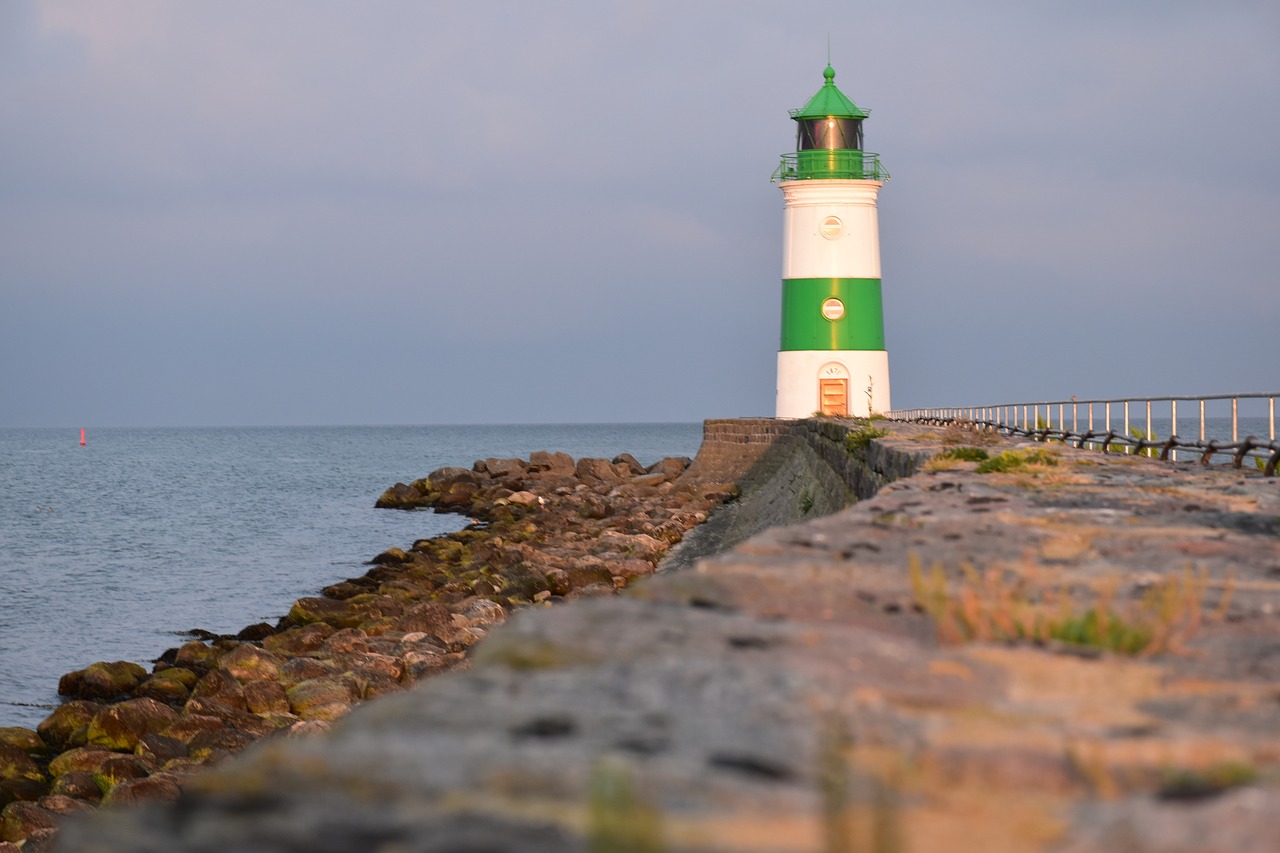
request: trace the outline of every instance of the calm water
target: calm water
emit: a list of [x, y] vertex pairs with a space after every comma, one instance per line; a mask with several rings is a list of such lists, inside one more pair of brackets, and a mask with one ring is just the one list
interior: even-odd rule
[[701, 424], [305, 428], [90, 429], [87, 446], [80, 448], [78, 429], [0, 429], [0, 725], [36, 725], [55, 703], [58, 676], [98, 660], [131, 660], [146, 665], [193, 627], [228, 634], [259, 621], [276, 622], [295, 600], [336, 581], [365, 573], [367, 560], [382, 550], [462, 527], [458, 516], [372, 509], [375, 500], [392, 482], [416, 479], [443, 465], [469, 466], [476, 458], [520, 456], [542, 449], [609, 458], [626, 450], [646, 464], [668, 455], [694, 456], [701, 438]]

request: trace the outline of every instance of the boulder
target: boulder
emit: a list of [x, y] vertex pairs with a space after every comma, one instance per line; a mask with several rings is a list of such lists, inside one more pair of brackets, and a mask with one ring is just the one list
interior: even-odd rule
[[220, 668], [241, 683], [265, 680], [274, 680], [278, 678], [283, 661], [280, 656], [261, 648], [247, 644], [240, 646], [223, 656], [220, 662]]
[[89, 724], [87, 741], [90, 745], [118, 751], [132, 751], [144, 733], [159, 732], [175, 722], [178, 716], [174, 710], [150, 698], [139, 698], [108, 706], [97, 714]]
[[156, 733], [147, 733], [140, 738], [134, 749], [134, 754], [140, 758], [152, 762], [157, 766], [162, 766], [171, 759], [187, 757], [189, 748], [183, 742], [169, 736]]
[[529, 457], [529, 471], [535, 473], [547, 472], [554, 475], [569, 475], [574, 472], [575, 464], [573, 457], [563, 452], [552, 453], [545, 451], [535, 451]]
[[450, 484], [434, 502], [436, 508], [468, 508], [474, 498], [480, 491], [479, 487], [473, 483], [459, 481]]
[[300, 626], [321, 622], [338, 628], [351, 617], [350, 600], [345, 601], [314, 597], [306, 597], [297, 600], [292, 606], [286, 619], [290, 623]]
[[245, 684], [244, 695], [247, 708], [250, 712], [260, 715], [274, 713], [289, 713], [289, 704], [283, 686], [277, 681], [255, 681]]
[[216, 667], [218, 661], [224, 652], [222, 649], [210, 646], [198, 640], [194, 640], [185, 644], [178, 649], [174, 661], [174, 665], [190, 669], [196, 672], [204, 672]]
[[17, 747], [6, 744], [0, 743], [0, 781], [31, 781], [41, 783], [46, 781], [45, 774], [27, 752]]
[[56, 828], [58, 819], [55, 814], [31, 802], [20, 801], [8, 804], [0, 814], [0, 839], [12, 842], [20, 842], [26, 840], [35, 830]]
[[318, 650], [329, 636], [337, 630], [332, 626], [322, 622], [288, 629], [263, 640], [263, 648], [282, 655], [301, 655]]
[[396, 547], [392, 547], [380, 553], [373, 558], [369, 562], [375, 565], [399, 565], [404, 563], [409, 560], [408, 554], [402, 549]]
[[623, 453], [613, 458], [612, 462], [615, 466], [620, 464], [625, 465], [629, 476], [635, 476], [647, 473], [645, 466], [641, 465], [631, 453]]
[[133, 756], [117, 756], [102, 763], [97, 771], [93, 775], [95, 780], [101, 789], [109, 796], [110, 791], [117, 785], [126, 780], [138, 779], [148, 777], [153, 768], [143, 759]]
[[29, 754], [42, 754], [48, 751], [48, 746], [36, 731], [22, 727], [0, 727], [0, 746], [5, 745], [15, 747]]
[[58, 694], [84, 699], [112, 700], [131, 695], [132, 691], [147, 677], [148, 673], [144, 668], [137, 664], [125, 661], [97, 662], [82, 670], [66, 674], [59, 680]]
[[62, 704], [36, 726], [36, 731], [46, 743], [57, 749], [66, 749], [70, 747], [83, 747], [88, 735], [88, 724], [104, 706], [96, 702], [87, 702], [82, 698], [75, 701]]
[[585, 457], [578, 460], [574, 473], [581, 482], [592, 485], [597, 484], [615, 485], [621, 483], [622, 479], [612, 462], [604, 459]]
[[200, 732], [219, 730], [227, 727], [221, 718], [212, 715], [187, 713], [178, 718], [174, 723], [162, 730], [160, 734], [186, 744]]
[[438, 490], [454, 483], [462, 482], [477, 485], [479, 481], [474, 471], [459, 467], [443, 467], [428, 474], [427, 481]]
[[508, 502], [515, 505], [529, 507], [543, 504], [543, 499], [532, 492], [523, 490], [515, 492], [506, 498]]
[[103, 794], [92, 773], [84, 770], [72, 770], [64, 773], [55, 779], [50, 790], [50, 795], [60, 795], [88, 802], [95, 802], [101, 799]]
[[97, 747], [79, 747], [62, 753], [50, 762], [48, 769], [50, 775], [57, 778], [70, 772], [77, 771], [96, 773], [106, 761], [119, 757], [120, 753]]
[[189, 757], [204, 762], [217, 759], [226, 754], [239, 752], [252, 743], [256, 738], [244, 732], [231, 729], [224, 729], [215, 731], [203, 732], [193, 737], [188, 745]]
[[345, 628], [337, 631], [327, 639], [321, 647], [320, 652], [325, 655], [339, 655], [359, 651], [367, 651], [371, 646], [369, 637], [363, 630], [356, 628]]
[[690, 458], [684, 457], [666, 457], [653, 464], [646, 469], [646, 473], [661, 473], [668, 479], [674, 479], [682, 474], [687, 469], [691, 462]]
[[286, 691], [295, 685], [308, 680], [339, 675], [340, 671], [334, 664], [314, 658], [299, 658], [288, 659], [282, 668], [280, 682]]
[[457, 615], [463, 618], [471, 627], [487, 627], [503, 623], [506, 619], [506, 610], [500, 605], [487, 599], [480, 598], [473, 601], [460, 608]]
[[175, 801], [181, 793], [181, 788], [173, 777], [167, 774], [141, 778], [123, 780], [108, 791], [103, 800], [103, 804], [133, 804], [150, 801]]
[[411, 509], [422, 505], [425, 496], [417, 489], [407, 484], [398, 482], [385, 491], [375, 502], [375, 508]]
[[199, 675], [184, 667], [170, 667], [154, 673], [135, 690], [135, 696], [142, 698], [150, 698], [167, 704], [176, 705], [184, 703], [189, 697], [191, 689], [199, 679]]
[[359, 698], [352, 682], [339, 677], [322, 677], [303, 681], [288, 689], [286, 693], [291, 711], [303, 720], [320, 720], [333, 721], [345, 715], [349, 710], [351, 704]]
[[398, 629], [407, 633], [416, 632], [424, 632], [432, 635], [440, 626], [450, 624], [452, 620], [450, 611], [443, 605], [437, 602], [425, 602], [414, 606], [404, 613], [397, 622]]
[[524, 460], [516, 458], [501, 459], [489, 458], [476, 463], [477, 470], [496, 480], [506, 480], [524, 477], [529, 472], [529, 465]]
[[92, 807], [81, 799], [62, 794], [49, 794], [37, 800], [37, 805], [54, 814], [65, 816], [88, 810]]

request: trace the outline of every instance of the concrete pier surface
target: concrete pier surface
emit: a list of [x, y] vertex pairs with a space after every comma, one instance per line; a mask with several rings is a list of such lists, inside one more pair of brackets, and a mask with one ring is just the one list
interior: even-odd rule
[[1280, 847], [1280, 477], [1003, 439], [963, 430], [884, 423], [805, 422], [783, 430], [761, 421], [741, 432], [728, 421], [695, 465], [738, 465], [743, 494], [719, 510], [665, 570], [615, 596], [521, 610], [473, 650], [468, 669], [428, 679], [413, 690], [362, 705], [319, 736], [266, 740], [189, 783], [177, 802], [104, 810], [67, 822], [55, 847], [67, 851], [910, 851], [1089, 851], [1275, 851]]

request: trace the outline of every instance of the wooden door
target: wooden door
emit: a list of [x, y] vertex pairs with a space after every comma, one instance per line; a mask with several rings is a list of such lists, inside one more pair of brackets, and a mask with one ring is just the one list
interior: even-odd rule
[[848, 416], [848, 379], [841, 378], [837, 379], [820, 379], [820, 411], [825, 416], [833, 416], [844, 417]]

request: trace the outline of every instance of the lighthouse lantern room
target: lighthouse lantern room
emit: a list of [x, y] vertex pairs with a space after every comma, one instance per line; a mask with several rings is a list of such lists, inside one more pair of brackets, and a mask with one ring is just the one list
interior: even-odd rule
[[773, 177], [784, 194], [784, 214], [781, 340], [778, 356], [776, 413], [779, 418], [805, 418], [817, 413], [830, 416], [865, 416], [890, 409], [888, 359], [884, 339], [877, 206], [877, 193], [889, 176], [880, 166], [878, 155], [863, 150], [863, 122], [868, 115], [834, 85], [835, 71], [828, 65], [824, 72], [824, 84], [805, 106], [789, 114], [797, 122], [796, 152], [785, 154]]

